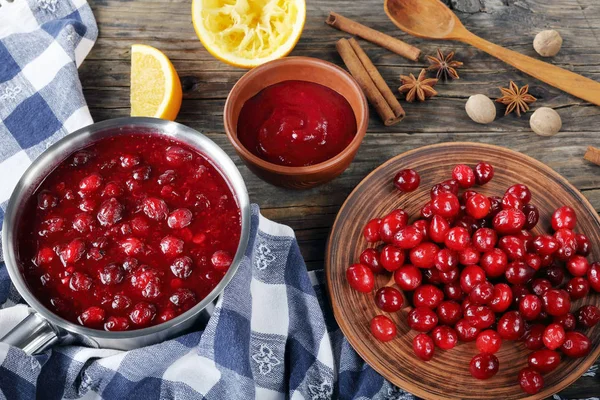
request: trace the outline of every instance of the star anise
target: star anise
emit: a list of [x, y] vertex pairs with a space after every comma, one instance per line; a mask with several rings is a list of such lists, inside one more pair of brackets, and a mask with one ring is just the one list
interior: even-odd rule
[[507, 106], [505, 113], [506, 116], [514, 110], [519, 117], [524, 113], [529, 110], [529, 104], [535, 102], [537, 99], [528, 93], [528, 84], [520, 88], [511, 80], [510, 83], [509, 88], [499, 88], [503, 96], [503, 97], [497, 99], [496, 101]]
[[445, 56], [443, 54], [439, 48], [437, 51], [437, 57], [427, 56], [427, 58], [431, 64], [426, 70], [437, 70], [436, 76], [438, 80], [441, 79], [445, 81], [452, 79], [459, 79], [459, 76], [455, 68], [457, 68], [463, 65], [463, 63], [459, 61], [453, 60], [455, 53], [451, 52]]
[[426, 100], [428, 98], [437, 95], [437, 91], [432, 88], [439, 80], [435, 78], [425, 78], [426, 70], [422, 69], [417, 79], [411, 72], [410, 76], [400, 76], [402, 84], [399, 88], [400, 93], [406, 93], [406, 102], [412, 102], [416, 99], [421, 102]]

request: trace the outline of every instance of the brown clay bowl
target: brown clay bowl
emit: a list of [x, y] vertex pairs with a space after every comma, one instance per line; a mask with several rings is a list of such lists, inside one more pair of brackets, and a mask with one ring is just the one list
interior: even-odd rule
[[[492, 163], [496, 170], [492, 181], [475, 189], [486, 195], [502, 195], [507, 187], [518, 182], [529, 186], [533, 196], [532, 203], [540, 209], [540, 221], [534, 232], [549, 231], [551, 214], [558, 206], [569, 205], [575, 209], [578, 217], [576, 231], [587, 235], [594, 245], [589, 260], [600, 260], [600, 220], [594, 209], [582, 194], [564, 178], [547, 166], [523, 154], [500, 147], [474, 143], [445, 143], [420, 148], [400, 155], [384, 163], [363, 180], [350, 195], [339, 211], [330, 235], [326, 255], [326, 272], [328, 289], [336, 320], [352, 346], [368, 364], [394, 384], [418, 396], [428, 399], [543, 399], [567, 387], [583, 374], [600, 355], [600, 324], [583, 331], [592, 340], [592, 349], [588, 356], [578, 359], [563, 359], [559, 367], [550, 373], [544, 375], [545, 387], [537, 394], [529, 397], [520, 389], [517, 378], [519, 370], [525, 366], [529, 352], [522, 343], [505, 341], [497, 355], [500, 362], [500, 371], [493, 378], [483, 381], [473, 378], [468, 371], [469, 362], [477, 352], [474, 342], [460, 344], [450, 351], [437, 350], [434, 358], [427, 363], [417, 359], [412, 350], [412, 340], [416, 334], [407, 327], [406, 316], [411, 307], [388, 315], [398, 326], [398, 336], [391, 341], [384, 343], [377, 341], [370, 333], [369, 322], [375, 315], [385, 314], [376, 307], [372, 294], [363, 294], [351, 289], [345, 278], [345, 269], [358, 260], [360, 252], [369, 246], [362, 234], [363, 227], [370, 219], [382, 216], [397, 208], [402, 208], [412, 216], [418, 216], [420, 208], [429, 198], [429, 187], [450, 177], [452, 169], [458, 163], [473, 165], [482, 160]], [[392, 186], [393, 176], [403, 168], [413, 168], [421, 175], [421, 186], [413, 193], [401, 194]], [[584, 304], [600, 305], [600, 293], [595, 293], [573, 303], [571, 312]], [[390, 283], [390, 274], [377, 276], [376, 289]]]
[[[341, 174], [351, 163], [364, 137], [368, 124], [369, 114], [368, 103], [358, 84], [350, 74], [334, 64], [318, 59], [306, 57], [288, 57], [266, 63], [247, 72], [233, 87], [228, 96], [224, 110], [224, 123], [226, 134], [240, 157], [253, 172], [266, 181], [278, 186], [299, 189], [309, 188], [329, 181]], [[330, 88], [342, 95], [350, 104], [355, 114], [357, 125], [357, 132], [352, 142], [340, 153], [327, 161], [310, 166], [300, 167], [281, 166], [261, 159], [244, 147], [237, 137], [237, 127], [239, 114], [245, 102], [266, 87], [287, 80], [307, 81], [320, 84]]]

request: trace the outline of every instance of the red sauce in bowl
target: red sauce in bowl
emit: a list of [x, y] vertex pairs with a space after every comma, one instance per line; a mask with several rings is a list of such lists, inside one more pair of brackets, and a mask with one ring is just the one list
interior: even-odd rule
[[241, 231], [240, 211], [235, 196], [222, 175], [207, 157], [187, 145], [158, 134], [129, 134], [102, 139], [69, 157], [47, 176], [36, 191], [25, 213], [25, 219], [20, 227], [20, 255], [25, 277], [34, 295], [51, 310], [65, 319], [96, 329], [117, 330], [137, 329], [165, 322], [186, 311], [203, 299], [218, 283], [227, 271], [237, 250]]
[[286, 166], [308, 166], [323, 162], [339, 154], [351, 143], [357, 132], [356, 118], [350, 104], [342, 95], [323, 85], [305, 81], [285, 81], [267, 87], [248, 100], [243, 106], [238, 119], [237, 134], [240, 141], [248, 150], [260, 158], [275, 164]]

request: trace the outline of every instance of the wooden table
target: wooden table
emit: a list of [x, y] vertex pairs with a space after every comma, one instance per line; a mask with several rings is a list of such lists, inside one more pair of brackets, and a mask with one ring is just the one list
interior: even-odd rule
[[[399, 124], [387, 129], [373, 111], [367, 135], [352, 165], [340, 177], [325, 185], [307, 191], [291, 191], [272, 186], [257, 178], [242, 164], [224, 134], [222, 110], [229, 90], [246, 71], [225, 65], [208, 54], [196, 37], [191, 21], [191, 0], [138, 0], [134, 1], [90, 0], [100, 31], [97, 43], [80, 69], [82, 84], [92, 115], [96, 121], [129, 115], [129, 85], [130, 47], [134, 42], [156, 46], [169, 56], [180, 76], [184, 92], [184, 101], [177, 121], [203, 132], [225, 149], [239, 167], [248, 187], [251, 200], [259, 204], [265, 216], [293, 227], [309, 269], [322, 268], [326, 238], [339, 207], [358, 182], [384, 161], [405, 151], [424, 145], [448, 141], [472, 141], [502, 145], [527, 154], [547, 164], [571, 181], [600, 211], [600, 168], [582, 160], [587, 145], [600, 146], [600, 109], [540, 82], [471, 47], [453, 42], [438, 42], [416, 39], [399, 31], [384, 14], [382, 0], [307, 0], [307, 17], [304, 33], [292, 54], [316, 57], [343, 65], [335, 49], [335, 41], [347, 35], [323, 24], [328, 12], [332, 10], [406, 41], [422, 49], [424, 55], [434, 55], [437, 48], [457, 51], [456, 59], [466, 63], [459, 71], [461, 80], [437, 85], [438, 96], [423, 104], [410, 104], [402, 102], [408, 116]], [[530, 56], [539, 57], [532, 48], [533, 37], [542, 29], [559, 30], [564, 40], [561, 53], [549, 61], [600, 82], [600, 4], [596, 0], [447, 0], [467, 28], [486, 39]], [[463, 106], [470, 95], [482, 93], [492, 98], [500, 97], [498, 87], [506, 87], [511, 79], [520, 85], [530, 83], [530, 91], [538, 100], [534, 107], [546, 106], [556, 109], [563, 119], [562, 133], [550, 138], [539, 137], [529, 129], [529, 117], [502, 116], [502, 108], [498, 109], [499, 118], [491, 125], [478, 125], [467, 117]], [[418, 73], [427, 61], [413, 62], [362, 40], [361, 45], [377, 66], [391, 88], [399, 87], [399, 74]], [[591, 397], [600, 393], [600, 377], [583, 377], [561, 394], [569, 398]]]

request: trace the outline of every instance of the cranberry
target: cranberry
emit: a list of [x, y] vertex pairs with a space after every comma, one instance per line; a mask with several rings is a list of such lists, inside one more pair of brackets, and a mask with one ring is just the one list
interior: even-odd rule
[[38, 208], [42, 210], [46, 210], [55, 207], [58, 203], [58, 198], [48, 190], [41, 190], [37, 197], [37, 202]]
[[418, 173], [414, 170], [410, 169], [405, 169], [398, 172], [395, 176], [394, 181], [394, 185], [399, 191], [404, 192], [411, 192], [415, 191], [418, 187], [420, 183], [420, 177]]
[[128, 169], [140, 164], [141, 161], [139, 157], [130, 154], [126, 154], [120, 157], [120, 163], [123, 168], [127, 168]]
[[120, 185], [116, 182], [110, 182], [105, 185], [101, 195], [103, 197], [118, 197], [122, 195], [123, 194], [123, 190]]
[[524, 229], [528, 230], [532, 230], [537, 224], [539, 220], [539, 211], [537, 207], [535, 205], [528, 204], [524, 206], [523, 206], [522, 210], [526, 217], [526, 222], [524, 226]]
[[493, 249], [493, 250], [485, 252], [481, 258], [480, 263], [481, 266], [487, 275], [491, 278], [496, 278], [500, 276], [504, 275], [507, 265], [508, 260], [506, 254], [502, 250], [498, 249]]
[[484, 185], [492, 179], [494, 175], [494, 169], [492, 165], [486, 162], [480, 162], [475, 166], [475, 170], [474, 170], [476, 182], [479, 185]]
[[367, 265], [375, 274], [384, 271], [380, 261], [380, 254], [373, 248], [366, 248], [361, 254], [359, 258], [361, 264]]
[[455, 180], [462, 189], [467, 189], [475, 185], [476, 178], [474, 172], [472, 168], [464, 164], [459, 164], [454, 167], [452, 174], [453, 180]]
[[580, 307], [576, 314], [577, 321], [579, 325], [585, 328], [589, 328], [595, 326], [600, 320], [600, 309], [593, 305], [587, 305]]
[[407, 318], [407, 322], [410, 328], [420, 332], [427, 332], [434, 328], [438, 323], [438, 317], [434, 311], [427, 307], [416, 307], [410, 311]]
[[128, 296], [120, 294], [116, 294], [113, 298], [111, 305], [112, 309], [120, 311], [124, 310], [130, 307], [132, 303], [130, 298]]
[[382, 310], [386, 312], [395, 312], [399, 311], [402, 307], [403, 303], [403, 298], [401, 293], [396, 289], [392, 287], [383, 287], [378, 290], [375, 295], [375, 302], [378, 307]]
[[597, 292], [600, 292], [600, 263], [595, 262], [594, 264], [593, 262], [587, 272], [587, 278], [592, 289], [593, 289]]
[[347, 269], [346, 273], [346, 277], [351, 287], [355, 290], [365, 293], [371, 292], [374, 288], [374, 277], [372, 272], [366, 265], [360, 264], [353, 264]]
[[490, 329], [484, 331], [479, 334], [476, 340], [476, 346], [478, 350], [482, 353], [488, 353], [493, 354], [499, 351], [502, 343], [502, 339], [496, 331]]
[[156, 307], [152, 304], [144, 302], [140, 302], [135, 305], [130, 313], [129, 312], [129, 317], [132, 323], [137, 326], [145, 326], [149, 324], [155, 318], [156, 314]]
[[540, 256], [536, 254], [530, 253], [526, 253], [523, 259], [523, 260], [527, 265], [537, 271], [541, 268], [542, 261]]
[[131, 256], [142, 254], [144, 250], [144, 246], [143, 242], [139, 239], [135, 237], [129, 237], [120, 242], [120, 247], [126, 255]]
[[515, 261], [507, 265], [505, 273], [506, 280], [510, 283], [514, 285], [521, 284], [525, 284], [529, 282], [533, 277], [536, 271], [523, 262], [521, 261]]
[[46, 228], [39, 231], [39, 235], [45, 237], [49, 234], [60, 232], [64, 230], [65, 226], [65, 222], [64, 218], [60, 217], [52, 217], [42, 221], [42, 225]]
[[589, 338], [585, 335], [579, 332], [565, 332], [565, 340], [561, 347], [561, 351], [567, 356], [573, 358], [579, 358], [584, 357], [590, 352], [591, 348], [591, 342]]
[[432, 199], [431, 206], [432, 210], [434, 214], [439, 215], [446, 218], [453, 218], [459, 213], [460, 209], [460, 204], [457, 196], [452, 193], [440, 192]]
[[577, 219], [575, 211], [571, 207], [567, 206], [562, 206], [554, 211], [551, 219], [551, 223], [552, 227], [555, 231], [562, 228], [570, 229], [570, 230], [574, 229], [576, 225]]
[[506, 311], [512, 303], [513, 299], [513, 294], [511, 288], [507, 284], [503, 283], [499, 283], [494, 286], [494, 293], [492, 299], [488, 305], [494, 312], [498, 313]]
[[519, 310], [521, 314], [525, 320], [535, 320], [540, 314], [542, 310], [542, 302], [539, 297], [533, 294], [527, 294], [520, 300], [519, 305]]
[[433, 243], [426, 242], [420, 244], [411, 250], [409, 255], [411, 263], [415, 266], [421, 268], [430, 268], [434, 266], [439, 248]]
[[432, 241], [439, 243], [443, 243], [446, 237], [447, 232], [450, 228], [450, 225], [446, 219], [438, 215], [434, 215], [431, 220], [429, 228], [429, 235]]
[[160, 313], [158, 317], [159, 321], [164, 322], [168, 321], [176, 317], [176, 314], [174, 310], [170, 309], [165, 309]]
[[448, 272], [454, 269], [458, 266], [458, 257], [456, 253], [448, 249], [442, 249], [436, 254], [435, 267], [441, 272]]
[[146, 215], [150, 218], [158, 221], [166, 219], [168, 215], [168, 207], [164, 200], [156, 198], [152, 198], [148, 197], [143, 202], [143, 210]]
[[531, 198], [531, 194], [527, 186], [522, 184], [515, 184], [508, 188], [506, 192], [504, 193], [512, 194], [516, 196], [518, 198], [524, 203], [522, 204], [527, 204], [530, 202]]
[[413, 225], [416, 229], [420, 231], [423, 236], [423, 241], [428, 241], [429, 239], [429, 221], [422, 219], [421, 219], [414, 222]]
[[181, 229], [187, 226], [191, 223], [192, 217], [192, 212], [184, 207], [179, 209], [175, 210], [168, 215], [167, 222], [168, 226], [173, 229]]
[[98, 211], [97, 218], [102, 226], [109, 226], [113, 225], [118, 222], [123, 218], [124, 208], [122, 204], [121, 204], [113, 197], [103, 202], [100, 207]]
[[59, 254], [61, 261], [64, 265], [71, 264], [75, 263], [80, 260], [85, 253], [86, 249], [85, 242], [81, 239], [74, 239], [59, 250]]
[[447, 326], [436, 326], [432, 331], [432, 337], [434, 342], [436, 346], [444, 350], [449, 350], [455, 347], [457, 343], [458, 339], [457, 334], [455, 330]]
[[439, 273], [439, 282], [436, 283], [439, 283], [448, 284], [459, 280], [460, 272], [457, 267], [450, 270], [445, 272], [441, 272], [438, 270], [435, 271]]
[[491, 201], [490, 202], [491, 206], [489, 216], [488, 214], [488, 219], [493, 219], [498, 213], [498, 212], [502, 210], [502, 198], [498, 196], [491, 196], [487, 198]]
[[497, 235], [495, 231], [489, 228], [480, 228], [474, 233], [471, 242], [475, 249], [481, 252], [486, 252], [494, 249], [498, 239]]
[[369, 221], [365, 226], [363, 230], [363, 235], [367, 241], [367, 242], [372, 243], [380, 241], [381, 239], [380, 233], [381, 219], [376, 218]]
[[478, 284], [470, 291], [469, 298], [474, 304], [483, 305], [487, 304], [493, 300], [494, 294], [494, 285], [487, 281]]
[[79, 316], [78, 320], [80, 324], [86, 326], [94, 328], [101, 326], [105, 318], [105, 311], [99, 307], [93, 306], [88, 308]]
[[463, 342], [469, 342], [474, 341], [479, 334], [480, 330], [472, 325], [465, 319], [462, 319], [456, 323], [455, 327], [459, 340]]
[[405, 258], [404, 252], [400, 249], [392, 245], [385, 245], [380, 254], [380, 263], [384, 269], [390, 271], [394, 271], [400, 267], [404, 264]]
[[424, 333], [420, 333], [414, 337], [412, 344], [413, 344], [413, 350], [415, 354], [419, 358], [424, 361], [428, 361], [432, 359], [434, 355], [435, 349], [434, 343], [431, 337]]
[[576, 234], [577, 252], [577, 254], [584, 256], [588, 256], [590, 254], [591, 250], [591, 244], [588, 237], [583, 234]]
[[573, 277], [567, 284], [565, 288], [568, 293], [573, 300], [582, 298], [586, 297], [590, 290], [590, 285], [587, 279], [582, 277]]
[[192, 153], [178, 146], [169, 146], [166, 150], [165, 157], [166, 161], [171, 165], [176, 166], [180, 166], [194, 159]]
[[498, 322], [497, 330], [501, 337], [506, 340], [516, 340], [520, 339], [523, 335], [525, 331], [525, 324], [519, 312], [515, 311], [510, 311], [501, 316]]
[[129, 327], [129, 322], [127, 318], [123, 317], [110, 316], [104, 325], [104, 329], [108, 331], [124, 331], [128, 329]]
[[87, 233], [92, 231], [93, 227], [94, 221], [93, 217], [86, 213], [80, 213], [74, 216], [73, 223], [73, 228], [81, 233]]
[[151, 172], [151, 167], [147, 166], [143, 166], [133, 170], [132, 175], [133, 179], [139, 181], [149, 180]]
[[462, 290], [466, 293], [469, 294], [474, 287], [478, 284], [486, 281], [486, 276], [484, 271], [480, 267], [473, 265], [469, 265], [464, 268], [461, 273], [460, 282]]
[[544, 310], [550, 315], [555, 316], [560, 316], [565, 314], [569, 312], [571, 304], [570, 299], [568, 293], [564, 290], [551, 289], [545, 292], [542, 296], [544, 306]]
[[79, 184], [79, 188], [82, 192], [86, 193], [90, 193], [95, 191], [101, 187], [103, 182], [103, 178], [98, 174], [94, 173], [87, 176], [81, 180]]
[[544, 346], [543, 339], [543, 335], [546, 327], [541, 324], [536, 324], [531, 326], [530, 330], [526, 332], [524, 339], [525, 345], [527, 349], [532, 350], [541, 350]]
[[446, 300], [441, 302], [438, 306], [436, 310], [440, 323], [447, 325], [455, 325], [462, 317], [462, 310], [459, 304], [455, 301]]
[[370, 327], [371, 332], [375, 338], [383, 342], [390, 341], [396, 337], [397, 330], [395, 325], [391, 319], [386, 316], [382, 315], [378, 315], [371, 320]]
[[506, 193], [502, 198], [502, 204], [501, 202], [502, 209], [522, 209], [523, 205], [522, 201], [515, 195], [510, 193]]
[[431, 201], [429, 201], [421, 208], [420, 213], [421, 217], [427, 220], [429, 220], [433, 215], [433, 211], [431, 207]]
[[397, 247], [401, 249], [410, 249], [420, 244], [423, 239], [423, 235], [420, 230], [413, 226], [410, 225], [400, 229], [394, 236], [393, 239], [393, 244]]
[[525, 255], [526, 251], [525, 246], [522, 240], [514, 236], [505, 236], [500, 239], [498, 246], [507, 255], [509, 260], [513, 261], [517, 260], [521, 260]]
[[166, 235], [160, 242], [160, 247], [163, 254], [170, 256], [175, 256], [183, 252], [183, 248], [184, 244], [183, 240], [182, 240], [170, 235]]
[[489, 307], [485, 306], [470, 305], [466, 309], [464, 313], [465, 319], [473, 326], [479, 329], [483, 329], [488, 328], [495, 322], [495, 316], [493, 311]]
[[571, 331], [575, 329], [576, 325], [576, 319], [574, 315], [570, 313], [561, 316], [557, 316], [553, 318], [553, 322], [562, 325], [565, 331]]
[[432, 309], [436, 308], [440, 304], [444, 297], [442, 290], [430, 284], [426, 284], [416, 288], [413, 294], [413, 303], [415, 307], [428, 307]]
[[589, 266], [587, 259], [583, 256], [579, 255], [573, 255], [568, 261], [566, 265], [567, 269], [573, 276], [578, 277], [586, 276]]
[[564, 343], [565, 339], [565, 331], [562, 325], [556, 323], [552, 323], [546, 327], [543, 336], [543, 342], [546, 347], [551, 350], [555, 350], [559, 348]]
[[124, 273], [120, 265], [115, 263], [111, 263], [103, 267], [99, 272], [99, 278], [102, 284], [107, 285], [114, 285], [120, 283], [124, 277]]
[[468, 230], [462, 227], [454, 227], [449, 230], [446, 235], [445, 242], [446, 247], [453, 250], [457, 251], [461, 251], [465, 249], [469, 246], [470, 242], [470, 236]]
[[191, 258], [187, 256], [183, 256], [175, 259], [171, 264], [170, 268], [174, 276], [181, 279], [187, 279], [191, 275], [192, 271], [192, 263], [193, 263]]
[[499, 363], [498, 359], [495, 355], [488, 353], [480, 353], [472, 358], [470, 365], [470, 372], [472, 376], [478, 379], [483, 380], [488, 379], [494, 376], [498, 371], [499, 367]]
[[51, 248], [45, 247], [39, 250], [36, 257], [35, 263], [37, 266], [50, 264], [53, 261], [54, 257], [54, 252]]
[[532, 352], [528, 357], [528, 363], [530, 367], [537, 371], [541, 373], [548, 373], [555, 369], [560, 363], [561, 357], [559, 353], [555, 351], [547, 349], [542, 349]]
[[553, 286], [557, 286], [561, 285], [564, 279], [564, 272], [563, 268], [559, 266], [554, 265], [548, 267], [545, 272], [546, 274], [546, 278], [550, 281]]
[[522, 390], [526, 393], [532, 395], [537, 393], [543, 388], [544, 384], [543, 378], [541, 374], [535, 370], [527, 367], [520, 370], [519, 375], [519, 383]]
[[181, 307], [182, 309], [187, 310], [191, 308], [196, 302], [196, 297], [194, 293], [190, 289], [184, 288], [180, 288], [175, 291], [169, 298], [169, 300], [173, 305], [177, 307]]
[[420, 269], [412, 265], [405, 265], [394, 271], [394, 280], [400, 289], [406, 291], [410, 291], [414, 290], [421, 285], [422, 279], [422, 274]]
[[542, 279], [541, 278], [534, 280], [532, 283], [532, 290], [534, 294], [538, 296], [542, 296], [544, 293], [552, 288], [552, 285], [550, 281], [546, 279]]
[[446, 297], [447, 298], [451, 300], [458, 301], [462, 300], [464, 296], [464, 294], [460, 286], [460, 282], [455, 281], [445, 285], [443, 290]]
[[460, 199], [461, 204], [465, 205], [467, 201], [473, 196], [479, 193], [473, 190], [466, 190]]
[[504, 235], [516, 234], [522, 229], [526, 221], [526, 218], [522, 211], [515, 209], [504, 209], [497, 213], [493, 220], [493, 227], [499, 234]]
[[404, 211], [400, 209], [396, 209], [391, 212], [387, 215], [381, 220], [380, 229], [380, 236], [383, 241], [387, 243], [391, 243], [396, 232], [408, 224], [408, 214]]
[[442, 182], [433, 186], [430, 191], [430, 195], [432, 199], [440, 193], [451, 193], [458, 197], [459, 186], [457, 181], [451, 179]]

